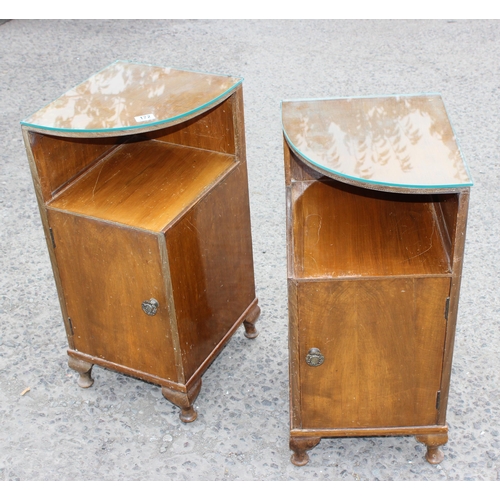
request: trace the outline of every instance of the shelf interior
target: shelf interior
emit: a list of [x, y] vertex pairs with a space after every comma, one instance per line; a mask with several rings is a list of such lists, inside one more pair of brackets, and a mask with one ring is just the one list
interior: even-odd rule
[[294, 278], [333, 278], [411, 275], [447, 275], [451, 273], [450, 262], [451, 258], [454, 200], [457, 195], [408, 195], [380, 192], [354, 187], [333, 180], [292, 183], [291, 191], [292, 203], [291, 225], [293, 246], [292, 267]]
[[231, 155], [158, 141], [139, 139], [119, 146], [61, 192], [49, 203], [49, 207], [158, 232], [162, 230], [190, 206], [225, 172], [235, 164], [235, 157]]

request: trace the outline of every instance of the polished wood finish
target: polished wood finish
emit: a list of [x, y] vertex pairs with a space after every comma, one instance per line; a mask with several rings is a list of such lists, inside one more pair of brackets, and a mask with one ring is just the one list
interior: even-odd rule
[[457, 191], [472, 185], [472, 180], [461, 154], [442, 99], [439, 94], [410, 95], [296, 100], [282, 102], [282, 119], [284, 136], [290, 148], [301, 156], [312, 169], [341, 182], [368, 189], [402, 193], [421, 192], [431, 193]]
[[[159, 249], [159, 239], [157, 235], [128, 227], [120, 226], [70, 213], [65, 213], [49, 209], [49, 219], [54, 237], [56, 254], [68, 313], [71, 323], [75, 350], [125, 366], [131, 366], [140, 371], [153, 373], [162, 378], [175, 380], [177, 374], [175, 364], [164, 361], [173, 357], [172, 333], [166, 305], [167, 299], [162, 274]], [[160, 304], [156, 315], [150, 317], [142, 311], [142, 302], [154, 297]]]
[[233, 155], [236, 154], [234, 114], [236, 110], [234, 109], [235, 103], [234, 99], [225, 99], [221, 104], [209, 111], [187, 121], [174, 126], [146, 134], [149, 138], [174, 144], [182, 145], [201, 149], [205, 149]]
[[64, 138], [30, 132], [29, 137], [30, 146], [37, 168], [42, 189], [44, 201], [48, 202], [56, 193], [79, 175], [94, 165], [97, 161], [115, 148], [123, 139], [119, 138], [87, 139], [66, 137]]
[[166, 241], [177, 321], [180, 349], [183, 358], [184, 374], [187, 381], [237, 320], [242, 312], [255, 298], [248, 198], [244, 168], [240, 165], [211, 190], [210, 196], [201, 200], [166, 233]]
[[200, 391], [202, 375], [242, 324], [249, 339], [256, 336], [255, 324], [259, 309], [255, 292], [245, 149], [242, 88], [232, 80], [227, 82], [232, 91], [199, 110], [163, 125], [153, 124], [140, 133], [117, 129], [113, 131], [39, 130], [34, 123], [23, 123], [23, 133], [68, 337], [69, 366], [80, 374], [79, 385], [89, 387], [92, 383], [91, 372], [93, 365], [100, 365], [160, 385], [165, 398], [180, 407], [180, 420], [190, 422], [197, 418], [193, 404]]
[[[447, 278], [415, 279], [401, 279], [307, 282], [298, 282], [299, 338], [299, 362], [302, 427], [307, 428], [331, 428], [397, 427], [435, 424], [437, 415], [436, 398], [440, 387], [442, 354], [446, 323], [444, 316], [445, 299], [448, 295], [450, 283]], [[319, 348], [325, 359], [322, 365], [316, 367], [306, 364], [306, 355], [311, 348]]]
[[290, 400], [290, 448], [293, 452], [291, 460], [295, 465], [305, 465], [309, 459], [307, 451], [318, 444], [321, 438], [367, 436], [414, 435], [427, 446], [426, 459], [434, 465], [444, 459], [440, 447], [448, 441], [446, 413], [464, 248], [469, 189], [415, 189], [398, 187], [392, 193], [390, 187], [347, 181], [312, 164], [292, 147], [284, 136], [284, 155], [287, 208]]
[[202, 194], [224, 173], [235, 164], [235, 157], [223, 154], [148, 140], [122, 145], [100, 162], [89, 172], [65, 190], [50, 203], [50, 207], [158, 232], [162, 230], [199, 199]]
[[51, 136], [66, 136], [119, 137], [140, 132], [144, 133], [161, 129], [181, 123], [203, 113], [219, 104], [241, 87], [242, 79], [223, 75], [208, 74], [122, 61], [116, 61], [61, 96], [21, 122], [24, 127], [40, 131], [44, 130]]
[[434, 205], [440, 203], [430, 195], [404, 195], [375, 192], [346, 185], [333, 181], [295, 182], [290, 189], [294, 208], [293, 228], [294, 260], [293, 272], [296, 278], [397, 276], [402, 275], [443, 275], [450, 273], [449, 258], [443, 243], [436, 221]]
[[376, 427], [354, 428], [329, 428], [307, 429], [294, 429], [291, 435], [294, 437], [339, 437], [382, 436], [422, 435], [427, 434], [431, 435], [438, 434], [448, 434], [448, 426], [431, 425], [429, 426], [415, 426], [393, 427]]
[[448, 226], [454, 240], [452, 252], [452, 273], [446, 337], [444, 349], [441, 400], [440, 399], [441, 410], [438, 419], [438, 424], [445, 425], [451, 374], [454, 345], [458, 312], [459, 297], [464, 255], [466, 230], [469, 200], [470, 195], [469, 190], [464, 190], [458, 193], [455, 198], [450, 204], [450, 212], [456, 214], [456, 219], [451, 221]]

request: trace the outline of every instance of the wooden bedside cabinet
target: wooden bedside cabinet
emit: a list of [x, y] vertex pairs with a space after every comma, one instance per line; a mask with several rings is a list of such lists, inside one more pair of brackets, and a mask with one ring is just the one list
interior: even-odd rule
[[92, 386], [91, 370], [94, 363], [162, 386], [163, 396], [181, 408], [180, 419], [188, 423], [198, 416], [192, 405], [200, 390], [202, 374], [243, 322], [248, 338], [258, 336], [254, 325], [260, 313], [255, 294], [244, 131], [242, 79], [117, 61], [22, 122], [23, 133], [67, 334], [69, 346], [69, 366], [80, 373], [79, 386]]
[[427, 446], [427, 461], [438, 464], [444, 457], [439, 447], [448, 441], [446, 415], [464, 247], [469, 194], [472, 181], [460, 153], [440, 95], [429, 95], [290, 101], [282, 102], [287, 206], [290, 384], [292, 464], [305, 465], [309, 459], [307, 454], [323, 437], [394, 435], [413, 435]]

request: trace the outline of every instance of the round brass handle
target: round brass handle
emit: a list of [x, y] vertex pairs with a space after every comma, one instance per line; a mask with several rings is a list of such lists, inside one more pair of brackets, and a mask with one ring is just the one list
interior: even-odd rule
[[142, 303], [142, 309], [146, 314], [150, 316], [154, 316], [157, 312], [159, 305], [158, 301], [156, 299], [152, 298], [148, 300], [147, 300]]
[[310, 366], [315, 367], [319, 366], [323, 363], [325, 358], [324, 357], [321, 352], [320, 349], [316, 348], [311, 348], [308, 353], [306, 357], [306, 363]]

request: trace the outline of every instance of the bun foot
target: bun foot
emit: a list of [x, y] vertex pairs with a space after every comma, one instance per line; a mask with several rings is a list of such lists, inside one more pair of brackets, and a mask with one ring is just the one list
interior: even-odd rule
[[192, 407], [188, 409], [183, 409], [181, 408], [180, 416], [179, 417], [182, 422], [187, 423], [194, 422], [192, 421], [196, 420], [198, 415], [196, 410]]
[[192, 407], [200, 391], [202, 383], [200, 377], [186, 393], [171, 389], [172, 388], [162, 387], [162, 393], [164, 397], [172, 403], [180, 408], [180, 412], [179, 417], [182, 422], [187, 423], [193, 422], [198, 416], [196, 410]]
[[291, 463], [296, 466], [305, 466], [309, 461], [309, 456], [307, 452], [306, 451], [302, 451], [300, 452], [294, 452], [292, 455], [291, 459]]
[[427, 452], [425, 456], [426, 460], [431, 464], [436, 465], [442, 462], [444, 458], [444, 454], [439, 447], [447, 443], [448, 439], [448, 435], [447, 434], [423, 435], [417, 435], [416, 439], [427, 446]]
[[440, 447], [433, 447], [429, 446], [427, 449], [427, 453], [426, 453], [425, 457], [430, 464], [436, 465], [442, 462], [444, 458], [444, 453], [438, 448]]
[[261, 310], [256, 301], [255, 304], [248, 314], [243, 323], [245, 330], [245, 336], [249, 339], [253, 339], [258, 336], [258, 332], [255, 326], [255, 324], [261, 314]]
[[293, 452], [291, 459], [291, 464], [298, 466], [305, 466], [309, 461], [309, 456], [307, 451], [315, 447], [319, 443], [321, 438], [299, 437], [290, 437], [290, 448]]
[[78, 385], [82, 388], [88, 388], [93, 385], [94, 381], [91, 375], [93, 364], [75, 358], [69, 357], [68, 362], [68, 366], [73, 370], [79, 373]]

